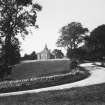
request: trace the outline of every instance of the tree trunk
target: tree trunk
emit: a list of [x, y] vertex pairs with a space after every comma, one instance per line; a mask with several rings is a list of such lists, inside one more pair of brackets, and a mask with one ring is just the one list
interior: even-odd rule
[[4, 61], [6, 65], [7, 63], [7, 66], [10, 62], [10, 58], [11, 48], [11, 36], [9, 35], [7, 35], [5, 40], [4, 53], [5, 51], [4, 57]]

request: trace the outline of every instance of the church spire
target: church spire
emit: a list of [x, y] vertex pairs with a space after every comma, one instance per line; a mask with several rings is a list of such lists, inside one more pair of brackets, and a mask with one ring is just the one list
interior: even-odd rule
[[44, 49], [48, 50], [47, 44], [45, 44], [45, 48]]

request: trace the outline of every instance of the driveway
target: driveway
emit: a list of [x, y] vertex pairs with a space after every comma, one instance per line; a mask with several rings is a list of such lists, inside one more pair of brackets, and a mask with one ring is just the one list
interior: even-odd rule
[[5, 96], [18, 95], [30, 93], [35, 93], [47, 91], [59, 90], [72, 88], [75, 87], [79, 87], [93, 85], [98, 84], [105, 83], [105, 68], [93, 65], [92, 63], [87, 63], [79, 65], [90, 71], [91, 74], [92, 75], [87, 78], [83, 80], [72, 83], [65, 84], [57, 86], [55, 86], [44, 88], [37, 89], [24, 91], [14, 92], [0, 94], [0, 96]]

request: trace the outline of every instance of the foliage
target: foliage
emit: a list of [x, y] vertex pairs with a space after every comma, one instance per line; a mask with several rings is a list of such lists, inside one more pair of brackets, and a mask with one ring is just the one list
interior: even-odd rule
[[61, 50], [55, 49], [52, 51], [52, 55], [56, 58], [63, 58], [64, 56], [63, 52]]
[[84, 60], [84, 58], [85, 60], [87, 56], [87, 52], [84, 48], [80, 47], [81, 48], [77, 48], [72, 50], [68, 49], [67, 53], [67, 57], [73, 59], [78, 59], [80, 61]]
[[61, 35], [58, 40], [57, 43], [58, 46], [60, 47], [64, 47], [71, 50], [78, 48], [78, 46], [83, 40], [83, 36], [87, 31], [88, 33], [88, 29], [83, 27], [81, 23], [75, 22], [71, 22], [71, 23], [67, 25], [62, 27], [60, 31]]
[[[3, 41], [2, 48], [2, 55], [3, 53], [2, 57], [4, 58], [2, 58], [4, 62], [2, 63], [5, 63], [1, 66], [7, 65], [10, 66], [8, 65], [13, 65], [19, 62], [20, 58], [20, 46], [19, 46], [20, 44], [18, 38], [17, 40], [17, 35], [21, 35], [22, 39], [23, 37], [24, 39], [25, 35], [28, 35], [28, 27], [34, 26], [35, 28], [39, 27], [36, 25], [37, 11], [41, 11], [41, 6], [39, 4], [31, 2], [33, 1], [31, 0], [0, 0], [0, 42]], [[8, 68], [7, 71], [8, 73]], [[3, 71], [2, 69], [1, 71]]]
[[99, 26], [92, 31], [89, 38], [88, 38], [87, 42], [87, 46], [90, 51], [89, 50], [89, 55], [90, 55], [92, 59], [96, 60], [97, 59], [103, 59], [105, 56], [105, 25], [101, 25]]
[[63, 60], [57, 59], [50, 59], [48, 60], [44, 60], [46, 61], [41, 60], [31, 61], [26, 61], [26, 62], [24, 61], [17, 65], [16, 66], [13, 70], [14, 71], [11, 76], [11, 78], [16, 79], [21, 79], [33, 77], [38, 77], [51, 75], [55, 75], [57, 74], [70, 72], [69, 67], [69, 62], [71, 62], [67, 59], [61, 59]]
[[[11, 54], [11, 50], [9, 49], [16, 50], [16, 48], [13, 48], [12, 40], [16, 37], [14, 36], [16, 36], [20, 34], [22, 37], [23, 39], [28, 33], [27, 28], [31, 26], [37, 27], [36, 22], [37, 15], [37, 11], [40, 11], [41, 10], [41, 6], [32, 2], [32, 0], [0, 0], [0, 15], [1, 13], [0, 22], [0, 38], [4, 39], [4, 48], [5, 56], [4, 54], [5, 58], [4, 56], [5, 62], [6, 64], [10, 64], [10, 62], [7, 62], [11, 59], [13, 55], [11, 56], [10, 56]], [[13, 52], [15, 52], [14, 50]], [[9, 55], [10, 57], [8, 57]], [[7, 58], [11, 58], [9, 59]]]
[[32, 53], [28, 55], [29, 54], [25, 54], [24, 57], [21, 57], [21, 60], [33, 60], [37, 59], [37, 55], [34, 50]]
[[10, 66], [3, 64], [5, 65], [0, 65], [0, 80], [4, 80], [4, 79], [6, 75], [10, 75], [12, 71], [12, 66]]
[[76, 60], [72, 60], [70, 63], [70, 70], [76, 69], [78, 66], [78, 62]]
[[2, 48], [3, 55], [2, 55], [5, 60], [7, 63], [7, 64], [12, 65], [19, 63], [20, 59], [20, 45], [18, 44], [20, 44], [18, 39], [14, 37], [11, 39], [11, 47], [8, 47], [8, 45], [3, 45]]

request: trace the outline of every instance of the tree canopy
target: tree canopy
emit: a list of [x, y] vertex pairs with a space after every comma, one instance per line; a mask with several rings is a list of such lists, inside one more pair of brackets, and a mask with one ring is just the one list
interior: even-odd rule
[[25, 54], [22, 58], [21, 56], [21, 60], [36, 60], [37, 59], [37, 55], [35, 51], [34, 51], [30, 54]]
[[81, 23], [77, 22], [71, 22], [71, 23], [62, 27], [60, 31], [61, 35], [57, 41], [56, 45], [57, 43], [57, 46], [62, 47], [73, 50], [74, 49], [78, 48], [78, 46], [83, 40], [83, 36], [87, 31], [88, 33], [88, 29], [83, 27]]
[[103, 25], [105, 24], [101, 25], [94, 29], [90, 34], [90, 36], [87, 41], [87, 46], [89, 50], [90, 48], [91, 54], [92, 52], [93, 57], [97, 58], [101, 58], [105, 57], [105, 25]]
[[62, 51], [58, 49], [55, 49], [52, 51], [52, 55], [56, 58], [63, 58], [64, 56], [64, 55]]
[[15, 37], [20, 34], [22, 37], [23, 39], [28, 33], [27, 28], [33, 26], [36, 28], [39, 26], [36, 25], [37, 11], [40, 11], [42, 8], [39, 4], [31, 2], [33, 1], [31, 0], [0, 0], [0, 38], [4, 40], [5, 51], [4, 55], [5, 53], [5, 63], [9, 63], [8, 60], [9, 59], [11, 59], [11, 55], [10, 54], [12, 53], [10, 49], [11, 49], [13, 45], [12, 41], [17, 38]]
[[28, 32], [26, 28], [27, 27], [32, 26], [36, 26], [36, 20], [37, 16], [36, 11], [37, 11], [41, 10], [41, 6], [37, 4], [34, 4], [33, 5], [32, 0], [0, 0], [0, 8], [1, 6], [0, 11], [1, 16], [0, 21], [0, 32], [2, 37], [5, 36], [7, 36], [9, 33], [11, 36], [12, 37], [16, 35], [19, 33], [24, 33], [25, 35], [29, 33]]

